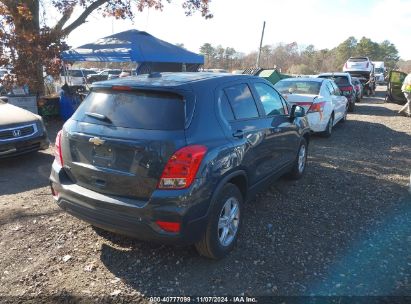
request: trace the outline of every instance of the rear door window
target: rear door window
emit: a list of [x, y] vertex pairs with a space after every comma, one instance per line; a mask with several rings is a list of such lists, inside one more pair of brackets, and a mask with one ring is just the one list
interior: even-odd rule
[[231, 106], [225, 93], [226, 92], [220, 91], [219, 97], [220, 101], [220, 106], [223, 117], [228, 121], [231, 121], [235, 119], [234, 116]]
[[224, 90], [228, 98], [236, 119], [246, 119], [255, 118], [259, 117], [258, 111], [253, 97], [249, 88], [247, 84], [240, 84], [227, 87]]
[[[165, 130], [179, 130], [184, 129], [185, 123], [185, 102], [182, 96], [173, 93], [146, 91], [122, 91], [100, 90], [91, 92], [78, 109], [73, 116], [74, 120], [96, 124], [111, 125], [119, 127], [138, 129]], [[104, 119], [96, 119], [92, 114], [103, 115]]]

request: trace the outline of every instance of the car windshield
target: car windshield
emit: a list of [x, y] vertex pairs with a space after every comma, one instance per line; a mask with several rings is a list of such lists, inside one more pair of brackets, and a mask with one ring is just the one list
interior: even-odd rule
[[350, 62], [364, 62], [368, 61], [367, 58], [351, 58], [347, 61]]
[[307, 81], [294, 80], [290, 81], [282, 81], [278, 82], [275, 84], [275, 88], [280, 92], [284, 94], [290, 93], [293, 94], [307, 94], [318, 95], [320, 90], [321, 84], [320, 82], [314, 81]]
[[382, 68], [375, 68], [375, 73], [383, 73], [384, 71], [384, 69]]

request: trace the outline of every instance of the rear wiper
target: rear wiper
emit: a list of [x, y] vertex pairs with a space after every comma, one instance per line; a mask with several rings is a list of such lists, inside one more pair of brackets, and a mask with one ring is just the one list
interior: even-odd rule
[[112, 122], [108, 117], [102, 114], [91, 112], [85, 112], [85, 115], [107, 122], [111, 124]]

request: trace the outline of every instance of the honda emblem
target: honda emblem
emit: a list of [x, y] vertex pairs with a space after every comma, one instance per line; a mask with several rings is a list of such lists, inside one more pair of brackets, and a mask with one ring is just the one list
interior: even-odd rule
[[20, 137], [21, 135], [21, 130], [13, 130], [12, 133], [14, 137]]

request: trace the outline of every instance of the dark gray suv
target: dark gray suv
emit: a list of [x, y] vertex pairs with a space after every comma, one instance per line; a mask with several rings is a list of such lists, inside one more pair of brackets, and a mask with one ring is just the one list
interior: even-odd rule
[[100, 228], [145, 240], [182, 244], [194, 244], [202, 255], [213, 258], [222, 258], [235, 246], [243, 214], [242, 207], [259, 189], [273, 178], [287, 173], [291, 178], [301, 178], [305, 168], [309, 138], [309, 128], [302, 108], [295, 106], [291, 108], [270, 83], [261, 78], [252, 76], [209, 73], [158, 73], [94, 83], [90, 94], [59, 133], [56, 140], [56, 156], [50, 177], [52, 192], [59, 206], [71, 214]]

